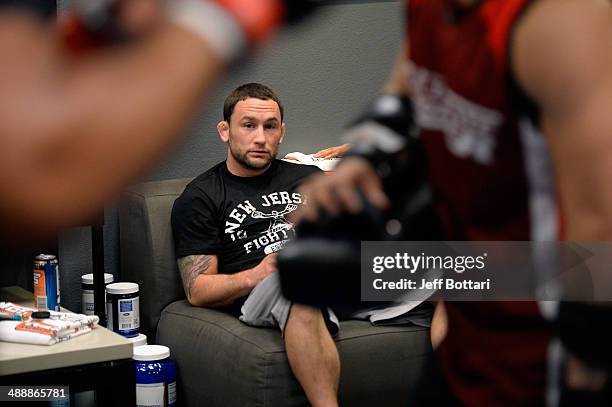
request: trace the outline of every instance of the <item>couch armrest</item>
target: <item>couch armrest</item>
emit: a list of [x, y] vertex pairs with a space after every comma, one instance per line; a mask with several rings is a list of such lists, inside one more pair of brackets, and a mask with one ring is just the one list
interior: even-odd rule
[[162, 310], [167, 304], [179, 299], [184, 299], [184, 293], [175, 259], [170, 216], [174, 201], [180, 195], [192, 178], [184, 178], [144, 183], [132, 187], [125, 191], [120, 202], [119, 216], [120, 220], [120, 247], [121, 265], [120, 280], [139, 283], [140, 287], [140, 303], [141, 331], [149, 337], [149, 342], [154, 342], [157, 324]]

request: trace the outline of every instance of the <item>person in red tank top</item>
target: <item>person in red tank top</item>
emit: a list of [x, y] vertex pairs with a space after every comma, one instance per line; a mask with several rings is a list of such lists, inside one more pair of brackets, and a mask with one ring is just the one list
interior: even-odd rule
[[[406, 8], [407, 33], [404, 48], [384, 92], [411, 98], [428, 161], [430, 181], [436, 209], [446, 240], [612, 240], [612, 142], [612, 116], [607, 111], [612, 103], [612, 49], [608, 44], [612, 34], [612, 6], [608, 1], [588, 0], [409, 0]], [[437, 352], [440, 367], [430, 366], [424, 377], [430, 382], [420, 389], [415, 405], [520, 406], [558, 402], [558, 393], [549, 388], [547, 376], [549, 343], [552, 331], [535, 302], [447, 302], [447, 334]], [[313, 180], [301, 189], [310, 199], [297, 218], [314, 219], [320, 210], [357, 212], [362, 207], [358, 195], [345, 191], [360, 188], [367, 199], [381, 208], [387, 204], [379, 179], [368, 160], [353, 156], [339, 165], [333, 175]], [[583, 359], [569, 355], [567, 385], [574, 390], [599, 390], [610, 386], [603, 369], [587, 365]], [[603, 399], [590, 398], [591, 402], [604, 403]]]

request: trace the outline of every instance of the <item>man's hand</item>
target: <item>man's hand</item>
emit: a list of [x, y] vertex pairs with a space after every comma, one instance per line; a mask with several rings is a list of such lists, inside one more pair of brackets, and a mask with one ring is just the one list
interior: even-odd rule
[[328, 159], [333, 158], [340, 157], [346, 153], [351, 147], [349, 143], [331, 147], [321, 150], [314, 154], [314, 158], [319, 158]]
[[303, 219], [314, 221], [319, 217], [320, 212], [326, 212], [332, 215], [347, 211], [351, 213], [359, 213], [363, 208], [363, 202], [358, 192], [363, 192], [364, 198], [377, 207], [385, 210], [389, 205], [389, 200], [383, 191], [380, 179], [370, 164], [364, 159], [357, 157], [351, 157], [342, 161], [332, 175], [319, 175], [312, 178], [299, 188], [299, 192], [306, 197], [306, 204], [292, 214], [290, 221], [297, 222]]
[[567, 357], [565, 376], [565, 381], [568, 387], [573, 390], [578, 391], [596, 392], [601, 391], [609, 380], [608, 375], [605, 369], [592, 367], [587, 365], [580, 359], [570, 353], [569, 353]]
[[251, 269], [247, 272], [249, 284], [248, 284], [252, 289], [260, 282], [272, 273], [277, 271], [276, 262], [277, 253], [271, 253], [262, 259], [262, 261], [256, 266]]
[[123, 0], [118, 3], [120, 5], [119, 14], [119, 22], [123, 31], [132, 35], [137, 35], [145, 33], [158, 24], [163, 14], [163, 9], [160, 0]]

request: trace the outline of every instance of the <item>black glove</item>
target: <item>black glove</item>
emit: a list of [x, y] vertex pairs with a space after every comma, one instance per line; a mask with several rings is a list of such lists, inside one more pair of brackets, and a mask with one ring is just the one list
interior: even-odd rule
[[605, 304], [574, 302], [564, 302], [559, 303], [559, 311], [556, 323], [557, 333], [566, 348], [586, 364], [612, 372], [612, 349], [609, 345], [612, 341], [612, 306]]
[[45, 19], [49, 19], [55, 17], [57, 13], [56, 1], [46, 0], [0, 0], [0, 8], [11, 8], [29, 11], [30, 12]]
[[[227, 64], [232, 62], [246, 50], [258, 45], [283, 24], [297, 22], [309, 15], [315, 10], [317, 2], [312, 0], [214, 0], [163, 0], [169, 16], [175, 22], [203, 38]], [[100, 0], [76, 2], [71, 13], [62, 19], [62, 30], [65, 44], [72, 50], [78, 52], [111, 44], [116, 44], [130, 39], [118, 22], [120, 0]]]
[[347, 157], [358, 155], [368, 160], [381, 177], [384, 190], [394, 204], [389, 211], [383, 212], [364, 201], [364, 210], [358, 215], [321, 216], [317, 222], [304, 222], [297, 227], [297, 239], [278, 255], [277, 264], [284, 294], [290, 300], [318, 306], [352, 306], [360, 303], [360, 259], [361, 241], [384, 240], [439, 240], [440, 232], [433, 211], [426, 173], [426, 157], [413, 118], [413, 110], [409, 99], [390, 95], [383, 95], [376, 100], [372, 108], [349, 128], [346, 139], [353, 146]]

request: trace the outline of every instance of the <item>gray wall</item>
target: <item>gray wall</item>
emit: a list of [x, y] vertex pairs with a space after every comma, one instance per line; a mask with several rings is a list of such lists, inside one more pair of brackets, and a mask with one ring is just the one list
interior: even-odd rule
[[[143, 180], [157, 180], [197, 175], [225, 158], [225, 147], [217, 137], [215, 126], [221, 118], [221, 108], [225, 95], [238, 84], [251, 81], [262, 82], [276, 90], [285, 105], [287, 132], [280, 154], [293, 151], [313, 152], [321, 148], [340, 143], [339, 135], [344, 125], [362, 111], [384, 82], [395, 57], [403, 33], [401, 4], [395, 1], [361, 2], [340, 3], [323, 7], [321, 13], [306, 23], [283, 32], [276, 40], [236, 67], [220, 84], [218, 89], [210, 95], [192, 124], [184, 141], [155, 169]], [[80, 275], [91, 272], [91, 245], [88, 228], [66, 230], [60, 238], [59, 253], [62, 270], [61, 276], [62, 302], [68, 308], [80, 311]], [[118, 221], [115, 206], [110, 204], [106, 212], [105, 239], [105, 269], [119, 279]]]

